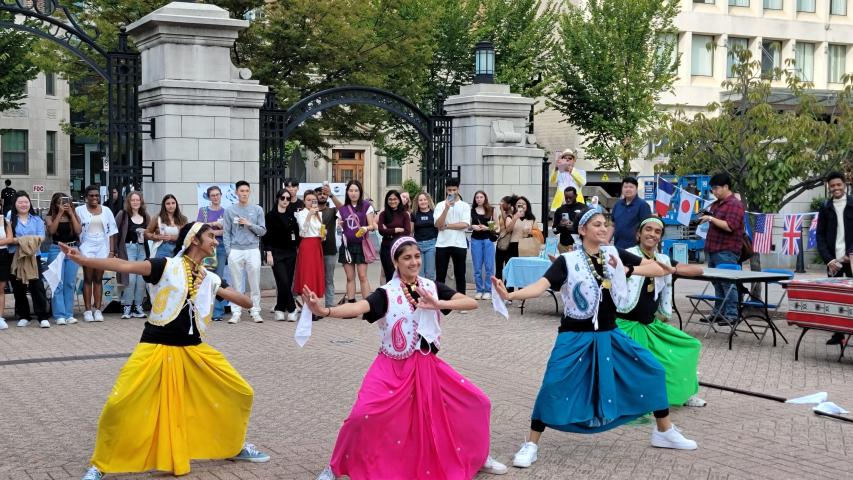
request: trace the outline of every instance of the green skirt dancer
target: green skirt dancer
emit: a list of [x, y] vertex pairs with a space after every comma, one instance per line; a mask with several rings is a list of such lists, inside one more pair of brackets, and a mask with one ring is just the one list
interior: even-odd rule
[[663, 366], [666, 373], [666, 391], [670, 405], [683, 405], [692, 396], [698, 393], [699, 388], [697, 370], [701, 345], [700, 341], [678, 329], [657, 319], [650, 324], [644, 324], [639, 322], [617, 318], [617, 324], [619, 328], [637, 343], [648, 349]]

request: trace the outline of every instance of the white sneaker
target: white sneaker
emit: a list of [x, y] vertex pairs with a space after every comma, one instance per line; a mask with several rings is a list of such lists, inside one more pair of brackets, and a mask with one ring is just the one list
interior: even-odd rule
[[336, 480], [336, 478], [332, 471], [330, 466], [327, 466], [318, 476], [316, 480]]
[[68, 325], [72, 325], [78, 323], [78, 321], [76, 318], [72, 317], [68, 317], [67, 319], [66, 317], [66, 324]]
[[6, 322], [4, 318], [0, 317], [0, 330], [4, 330], [8, 328], [8, 324]]
[[480, 472], [497, 475], [502, 475], [507, 473], [508, 469], [505, 465], [497, 461], [490, 455], [489, 455], [484, 465], [481, 467]]
[[29, 323], [29, 320], [25, 319], [20, 319], [17, 324], [18, 327], [27, 327]]
[[83, 317], [84, 322], [92, 322], [94, 321], [94, 317], [93, 316], [92, 311], [88, 310], [84, 312]]
[[263, 319], [260, 314], [256, 313], [255, 314], [251, 314], [251, 316], [252, 320], [256, 323], [263, 323]]
[[707, 403], [706, 401], [695, 395], [692, 395], [684, 404], [684, 406], [693, 407], [705, 407]]
[[538, 458], [538, 444], [529, 441], [524, 443], [520, 449], [513, 458], [513, 466], [520, 468], [526, 468], [531, 466]]
[[485, 293], [483, 293], [482, 298], [484, 300], [491, 300], [492, 296], [491, 297], [491, 293], [487, 292]]
[[285, 321], [286, 319], [286, 313], [282, 311], [275, 310], [274, 313], [274, 319], [277, 321]]
[[299, 316], [298, 311], [299, 310], [295, 310], [292, 312], [287, 313], [286, 320], [289, 322], [295, 322], [297, 321]]
[[41, 328], [50, 328], [50, 323], [48, 320], [44, 319], [45, 320], [40, 320], [39, 323]]
[[55, 320], [55, 324], [58, 325], [66, 325], [66, 319], [64, 318], [58, 318], [56, 319]]
[[131, 312], [132, 306], [130, 305], [124, 305], [123, 308], [123, 312], [120, 318], [123, 319], [130, 319], [131, 317]]
[[474, 299], [479, 300], [481, 300], [483, 298], [483, 294], [479, 292], [477, 292], [474, 297]]
[[458, 310], [457, 312], [461, 314], [468, 314], [468, 310]]
[[655, 426], [651, 436], [651, 442], [652, 446], [660, 448], [666, 448], [688, 450], [694, 450], [698, 448], [697, 443], [684, 437], [677, 428], [673, 425], [667, 432], [659, 432]]
[[101, 311], [97, 309], [93, 311], [94, 322], [103, 322], [104, 318]]
[[241, 315], [238, 313], [236, 314], [232, 314], [228, 321], [229, 324], [235, 324], [239, 322], [240, 320]]

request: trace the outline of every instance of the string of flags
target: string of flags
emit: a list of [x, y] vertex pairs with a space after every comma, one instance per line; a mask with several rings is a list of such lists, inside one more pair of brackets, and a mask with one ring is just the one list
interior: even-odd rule
[[[783, 225], [781, 249], [777, 253], [788, 256], [795, 256], [799, 254], [804, 220], [808, 217], [813, 217], [808, 230], [808, 237], [804, 240], [809, 250], [816, 247], [816, 237], [818, 218], [818, 212], [809, 212], [793, 214], [780, 214], [749, 212], [745, 212], [744, 221], [747, 235], [752, 239], [754, 253], [772, 253], [773, 225], [776, 217], [782, 217]], [[657, 183], [655, 202], [655, 212], [662, 217], [668, 215], [674, 199], [677, 199], [675, 219], [682, 225], [689, 226], [697, 204], [701, 205], [702, 210], [707, 209], [714, 201], [701, 198], [659, 177]], [[706, 222], [697, 227], [696, 235], [705, 239], [710, 225]], [[757, 216], [754, 229], [750, 232], [748, 219], [749, 215]]]

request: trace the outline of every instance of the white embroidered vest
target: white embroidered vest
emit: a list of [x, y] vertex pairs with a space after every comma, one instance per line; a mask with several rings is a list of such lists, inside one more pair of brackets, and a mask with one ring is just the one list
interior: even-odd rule
[[[381, 288], [386, 291], [388, 308], [385, 316], [378, 322], [380, 342], [380, 353], [394, 359], [405, 359], [412, 355], [419, 347], [421, 335], [419, 333], [420, 324], [419, 319], [425, 316], [433, 317], [438, 324], [441, 315], [439, 311], [413, 309], [405, 296], [402, 281], [395, 275], [393, 279]], [[419, 276], [420, 286], [437, 299], [437, 288], [434, 282]], [[433, 343], [438, 347], [440, 346], [440, 337], [436, 337]]]
[[[164, 326], [176, 318], [187, 302], [191, 304], [191, 313], [200, 332], [204, 333], [212, 315], [216, 292], [221, 284], [221, 280], [215, 273], [207, 272], [194, 298], [187, 299], [188, 287], [183, 264], [182, 256], [166, 259], [166, 266], [158, 284], [147, 284], [152, 306], [147, 322], [157, 326]], [[192, 326], [189, 333], [192, 334]]]
[[[603, 289], [596, 280], [592, 269], [586, 259], [586, 255], [582, 248], [561, 255], [566, 263], [567, 269], [567, 278], [561, 289], [561, 294], [564, 304], [564, 315], [570, 318], [581, 320], [592, 318], [594, 329], [598, 330], [598, 311], [603, 293]], [[627, 302], [627, 288], [624, 268], [616, 248], [611, 246], [602, 246], [601, 249], [605, 256], [604, 268], [610, 280], [611, 285], [609, 292], [616, 306], [623, 305]], [[615, 258], [617, 267], [612, 267], [609, 262], [611, 258]]]
[[[655, 292], [654, 291], [655, 299], [658, 303], [657, 315], [664, 319], [671, 319], [672, 311], [672, 274], [654, 278]], [[617, 310], [622, 313], [629, 313], [637, 304], [642, 291], [645, 277], [637, 275], [628, 278], [628, 302]], [[657, 260], [667, 265], [671, 265], [671, 260], [667, 255], [656, 252], [655, 256]], [[637, 245], [626, 250], [638, 256], [644, 257], [643, 253]]]

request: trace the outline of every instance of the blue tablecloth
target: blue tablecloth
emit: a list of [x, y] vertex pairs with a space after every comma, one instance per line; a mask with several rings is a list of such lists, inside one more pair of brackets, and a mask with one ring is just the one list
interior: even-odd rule
[[507, 287], [522, 288], [534, 283], [544, 276], [545, 273], [552, 264], [550, 260], [537, 257], [515, 257], [510, 259], [504, 268], [502, 273], [504, 282]]

